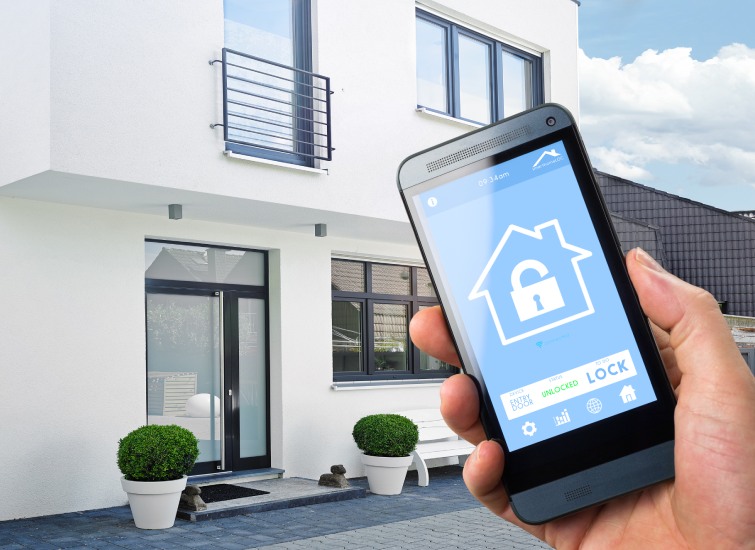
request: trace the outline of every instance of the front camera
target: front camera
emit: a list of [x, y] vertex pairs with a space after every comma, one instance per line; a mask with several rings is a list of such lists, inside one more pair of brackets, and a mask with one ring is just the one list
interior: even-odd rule
[[546, 119], [546, 123], [547, 125], [552, 127], [553, 126], [556, 124], [556, 118], [551, 116]]

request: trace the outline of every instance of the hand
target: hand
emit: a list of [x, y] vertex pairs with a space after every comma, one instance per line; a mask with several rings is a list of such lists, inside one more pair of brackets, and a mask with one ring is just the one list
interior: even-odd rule
[[[673, 548], [755, 548], [755, 379], [746, 366], [714, 299], [710, 294], [667, 273], [644, 251], [636, 249], [627, 254], [627, 268], [644, 310], [651, 321], [659, 349], [678, 400], [675, 412], [675, 479], [543, 525], [535, 526], [524, 524], [514, 516], [501, 483], [505, 459], [502, 448], [495, 442], [487, 441], [478, 417], [479, 403], [476, 387], [466, 375], [454, 375], [445, 382], [441, 390], [441, 411], [448, 425], [463, 438], [478, 445], [464, 466], [464, 480], [470, 492], [495, 514], [523, 528], [556, 548], [663, 548], [667, 550]], [[437, 306], [423, 311], [413, 319], [410, 329], [412, 339], [418, 347], [441, 360], [458, 366], [459, 362], [440, 310]]]

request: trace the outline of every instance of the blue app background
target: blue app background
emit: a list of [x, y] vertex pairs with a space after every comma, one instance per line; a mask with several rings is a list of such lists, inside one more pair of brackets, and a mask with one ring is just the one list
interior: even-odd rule
[[[415, 196], [420, 219], [430, 242], [443, 286], [449, 291], [450, 303], [444, 303], [462, 323], [463, 340], [482, 373], [510, 450], [515, 450], [656, 400], [646, 372], [562, 142], [558, 142], [518, 158], [450, 182]], [[628, 349], [638, 375], [508, 421], [500, 395], [600, 359]], [[521, 287], [526, 289], [551, 276], [556, 279], [563, 306], [521, 321], [512, 297], [511, 272], [520, 261], [534, 258], [549, 270], [543, 278], [533, 269], [522, 272]], [[511, 225], [528, 231], [554, 220], [558, 223], [541, 229], [536, 239], [522, 231], [512, 231], [495, 258], [494, 254]], [[494, 316], [485, 297], [469, 298], [474, 288], [488, 292], [496, 313]], [[636, 399], [626, 403], [619, 394], [626, 384], [636, 392]], [[589, 253], [576, 260], [581, 255], [563, 244]], [[558, 236], [556, 225], [561, 229], [563, 241]], [[486, 277], [482, 275], [490, 262]], [[590, 384], [585, 378], [579, 384]]]

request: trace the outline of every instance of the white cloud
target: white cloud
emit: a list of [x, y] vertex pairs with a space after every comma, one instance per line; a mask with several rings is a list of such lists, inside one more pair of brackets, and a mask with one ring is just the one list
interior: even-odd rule
[[653, 183], [652, 166], [659, 163], [693, 165], [697, 184], [755, 184], [755, 50], [740, 44], [732, 44], [721, 49], [715, 57], [704, 61], [694, 60], [690, 48], [675, 48], [660, 52], [648, 50], [631, 62], [623, 64], [620, 58], [602, 59], [588, 57], [580, 50], [581, 128], [594, 165], [601, 170], [637, 181]]

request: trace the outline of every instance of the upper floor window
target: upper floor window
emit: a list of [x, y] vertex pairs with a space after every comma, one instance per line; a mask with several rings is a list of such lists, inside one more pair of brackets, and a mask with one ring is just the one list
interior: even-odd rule
[[487, 124], [543, 103], [542, 66], [540, 58], [417, 9], [416, 23], [417, 81], [418, 106], [472, 122]]
[[224, 0], [225, 34], [224, 65], [224, 119], [226, 148], [233, 152], [312, 167], [316, 158], [330, 160], [330, 138], [329, 125], [330, 87], [328, 78], [312, 73], [311, 0]]
[[332, 303], [332, 344], [334, 380], [353, 380], [436, 378], [449, 376], [456, 370], [447, 364], [429, 356], [413, 346], [409, 338], [408, 329], [411, 317], [423, 308], [435, 306], [438, 302], [426, 268], [419, 267], [333, 259], [331, 265]]

